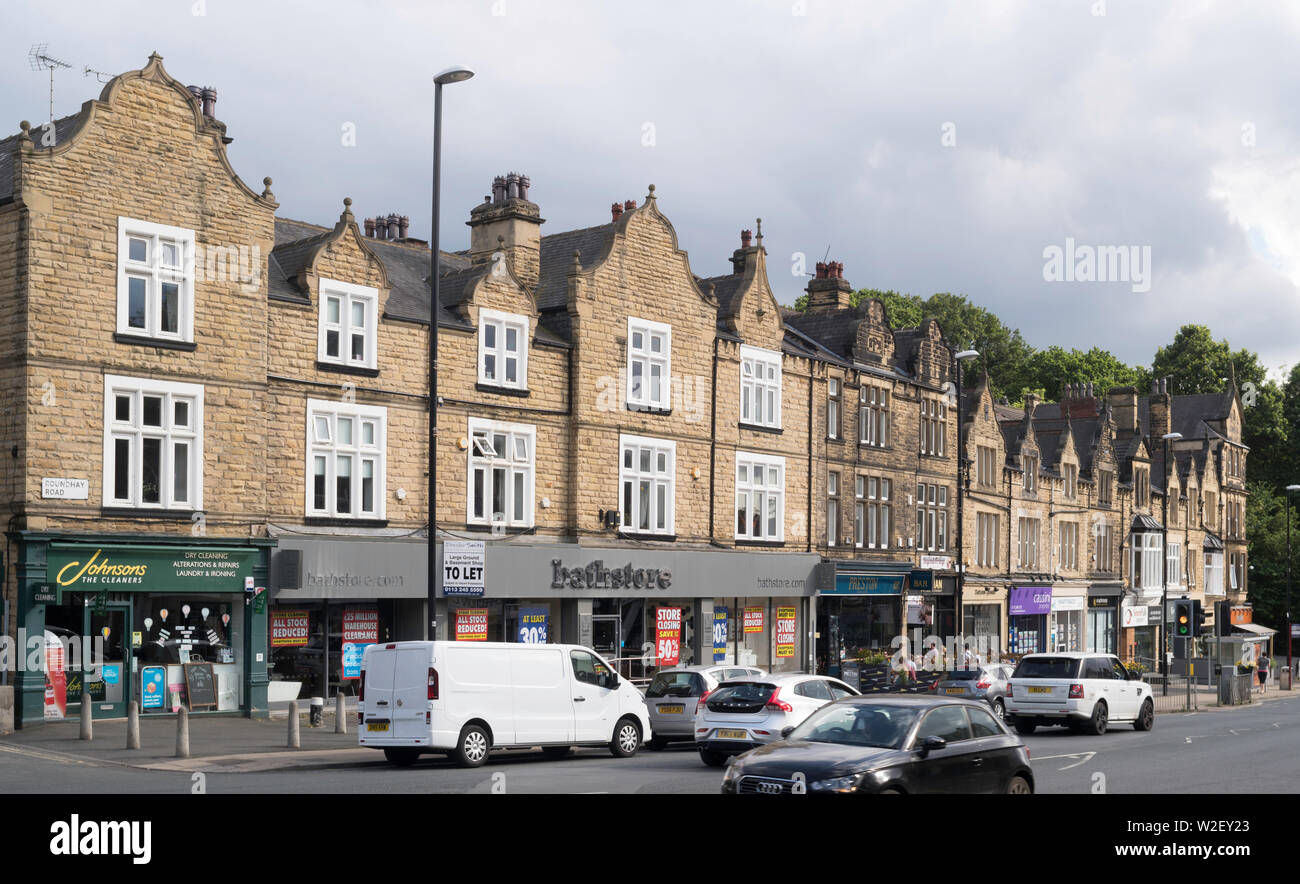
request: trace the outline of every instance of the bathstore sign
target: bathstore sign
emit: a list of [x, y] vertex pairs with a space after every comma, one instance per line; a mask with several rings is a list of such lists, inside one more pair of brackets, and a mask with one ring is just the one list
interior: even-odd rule
[[246, 578], [252, 578], [257, 551], [248, 549], [184, 549], [130, 548], [60, 545], [50, 547], [47, 559], [47, 574], [52, 577], [58, 589], [69, 591], [199, 591], [236, 592], [241, 590]]
[[551, 563], [553, 571], [551, 589], [571, 588], [578, 589], [664, 589], [670, 588], [672, 576], [671, 570], [654, 568], [634, 568], [630, 563], [620, 568], [605, 568], [603, 560], [596, 560], [583, 567], [565, 568], [560, 559], [553, 559]]

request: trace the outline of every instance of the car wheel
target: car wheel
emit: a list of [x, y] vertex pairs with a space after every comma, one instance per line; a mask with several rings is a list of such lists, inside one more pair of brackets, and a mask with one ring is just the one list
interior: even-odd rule
[[646, 744], [649, 749], [656, 751], [661, 751], [666, 747], [667, 741], [664, 737], [656, 736], [651, 738]]
[[1017, 716], [1014, 720], [1014, 727], [1018, 734], [1029, 735], [1034, 733], [1037, 725], [1033, 719], [1024, 718]]
[[1005, 723], [1007, 722], [1007, 716], [1003, 702], [1000, 698], [993, 701], [992, 708], [997, 718]]
[[1017, 775], [1011, 778], [1006, 790], [1007, 794], [1032, 794], [1033, 790], [1031, 785], [1025, 777]]
[[418, 750], [411, 749], [391, 748], [385, 748], [384, 753], [386, 760], [390, 763], [400, 767], [407, 767], [413, 764], [418, 758], [419, 754]]
[[1102, 735], [1106, 732], [1108, 720], [1108, 710], [1104, 701], [1098, 701], [1094, 707], [1093, 713], [1089, 721], [1087, 731], [1093, 735]]
[[628, 757], [634, 755], [640, 746], [641, 738], [640, 730], [636, 722], [630, 718], [622, 718], [617, 725], [609, 747], [612, 754], [616, 757]]
[[543, 755], [547, 758], [553, 759], [565, 757], [572, 753], [572, 746], [549, 746], [542, 749]]
[[1134, 729], [1138, 731], [1149, 731], [1153, 728], [1154, 722], [1154, 711], [1152, 701], [1149, 699], [1144, 702], [1138, 717], [1134, 724]]
[[702, 762], [706, 765], [712, 767], [720, 767], [724, 765], [726, 760], [725, 754], [700, 748], [699, 752]]
[[475, 725], [467, 725], [462, 731], [458, 740], [458, 747], [455, 753], [455, 758], [462, 767], [478, 767], [485, 763], [488, 756], [490, 745], [487, 735], [482, 727]]

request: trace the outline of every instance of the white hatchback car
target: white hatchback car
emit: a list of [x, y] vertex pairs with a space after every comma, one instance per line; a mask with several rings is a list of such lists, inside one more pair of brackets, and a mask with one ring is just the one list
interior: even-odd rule
[[781, 739], [783, 729], [801, 724], [812, 712], [833, 701], [860, 693], [843, 682], [826, 676], [803, 674], [783, 674], [729, 680], [721, 684], [709, 694], [695, 715], [695, 741], [702, 761], [708, 766], [722, 766], [729, 757]]
[[1024, 735], [1031, 734], [1039, 725], [1066, 725], [1097, 735], [1103, 734], [1110, 722], [1131, 722], [1135, 730], [1149, 731], [1154, 725], [1153, 691], [1149, 685], [1132, 675], [1115, 655], [1073, 652], [1032, 654], [1023, 656], [1012, 675], [1005, 703], [1006, 712], [1018, 733]]

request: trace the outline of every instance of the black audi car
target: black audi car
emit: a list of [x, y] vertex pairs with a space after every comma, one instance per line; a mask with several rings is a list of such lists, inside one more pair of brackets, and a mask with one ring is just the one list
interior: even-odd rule
[[1027, 747], [991, 713], [986, 703], [937, 696], [862, 696], [843, 698], [818, 709], [801, 724], [783, 731], [781, 740], [737, 756], [728, 767], [722, 785], [723, 794], [860, 793], [993, 793], [1032, 794], [1034, 781]]

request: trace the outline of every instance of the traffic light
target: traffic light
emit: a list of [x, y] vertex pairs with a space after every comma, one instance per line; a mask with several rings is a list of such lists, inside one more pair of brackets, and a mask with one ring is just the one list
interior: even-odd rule
[[1215, 635], [1222, 637], [1231, 635], [1231, 627], [1230, 604], [1227, 600], [1215, 602]]
[[1194, 609], [1193, 630], [1193, 636], [1200, 636], [1206, 633], [1205, 629], [1206, 621], [1209, 616], [1201, 601], [1197, 600], [1193, 600]]
[[1189, 599], [1175, 599], [1174, 604], [1173, 618], [1174, 622], [1174, 636], [1178, 638], [1189, 638], [1195, 635], [1194, 629], [1195, 621], [1193, 606], [1193, 601]]

